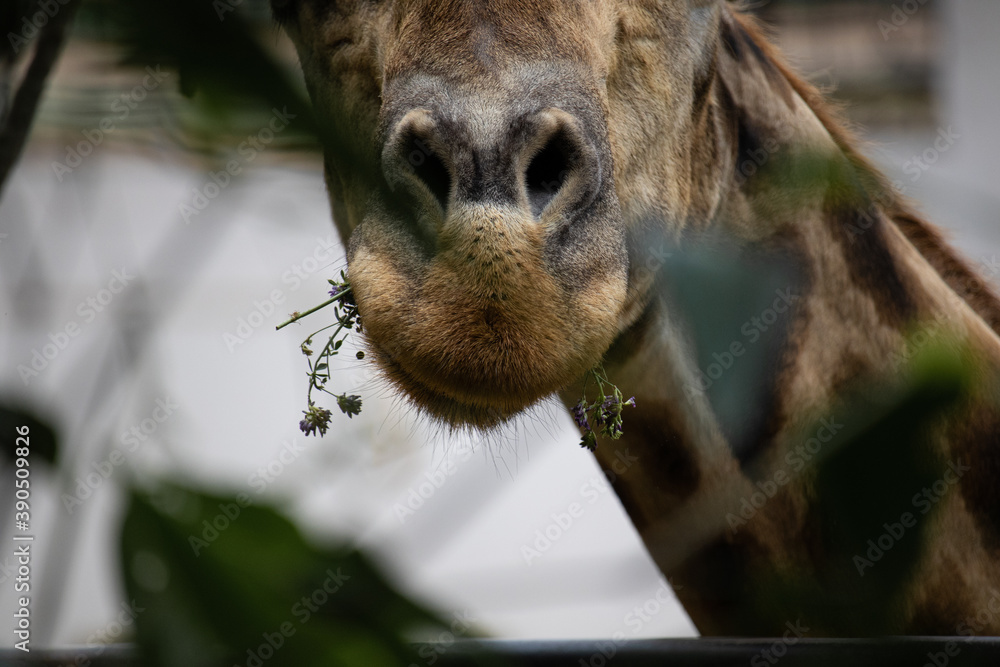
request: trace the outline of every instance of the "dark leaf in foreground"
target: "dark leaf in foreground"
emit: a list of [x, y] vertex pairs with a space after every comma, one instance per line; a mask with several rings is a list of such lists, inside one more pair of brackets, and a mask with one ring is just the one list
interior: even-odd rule
[[971, 373], [969, 366], [953, 349], [941, 343], [921, 351], [898, 386], [860, 393], [836, 412], [831, 421], [842, 426], [834, 439], [819, 453], [813, 484], [817, 502], [809, 523], [824, 527], [824, 534], [817, 534], [817, 547], [823, 551], [822, 570], [800, 582], [786, 577], [762, 575], [758, 589], [762, 608], [780, 609], [789, 619], [799, 617], [814, 628], [837, 628], [841, 635], [868, 636], [898, 633], [904, 590], [923, 554], [925, 532], [930, 529], [940, 502], [927, 502], [923, 494], [939, 481], [954, 478], [952, 472], [962, 461], [943, 459], [933, 445], [934, 426], [969, 393]]
[[447, 630], [447, 625], [394, 590], [367, 558], [358, 552], [310, 545], [290, 522], [271, 509], [254, 505], [250, 496], [219, 497], [169, 485], [154, 495], [132, 491], [122, 533], [122, 554], [127, 592], [136, 609], [137, 640], [150, 664], [162, 667], [191, 667], [253, 664], [310, 666], [363, 665], [405, 665], [422, 661], [409, 639], [417, 632], [431, 631], [434, 637]]

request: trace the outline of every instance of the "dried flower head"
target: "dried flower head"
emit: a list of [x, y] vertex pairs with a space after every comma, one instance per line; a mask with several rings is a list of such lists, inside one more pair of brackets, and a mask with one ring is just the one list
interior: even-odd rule
[[338, 405], [342, 412], [350, 418], [354, 415], [359, 414], [361, 410], [362, 402], [361, 397], [357, 395], [349, 395], [344, 394], [336, 397], [337, 399]]
[[572, 411], [574, 420], [578, 427], [586, 431], [590, 431], [590, 427], [586, 412], [586, 407], [584, 399], [582, 399], [570, 410]]
[[[580, 446], [593, 451], [597, 444], [597, 433], [612, 439], [618, 439], [623, 435], [622, 411], [625, 406], [635, 407], [634, 396], [624, 401], [621, 391], [612, 383], [607, 378], [602, 367], [600, 365], [588, 371], [584, 384], [584, 395], [571, 410], [574, 420], [583, 433]], [[591, 378], [595, 381], [600, 397], [592, 403], [588, 403], [586, 394], [588, 382]], [[588, 413], [593, 422], [595, 428], [591, 427]], [[606, 393], [606, 388], [610, 388], [610, 393]]]
[[310, 435], [314, 434], [318, 431], [321, 436], [327, 432], [332, 415], [329, 410], [310, 404], [308, 409], [302, 413], [306, 416], [299, 423], [300, 430], [306, 435]]

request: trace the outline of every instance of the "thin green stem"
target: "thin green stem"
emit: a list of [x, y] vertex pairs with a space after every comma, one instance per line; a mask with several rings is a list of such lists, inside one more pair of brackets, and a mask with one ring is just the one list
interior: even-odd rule
[[[327, 371], [329, 370], [329, 359], [330, 349], [333, 344], [336, 337], [344, 327], [342, 323], [335, 332], [331, 335], [323, 349], [317, 357], [317, 366], [321, 363], [325, 363], [321, 360], [326, 359]], [[315, 370], [315, 367], [310, 360], [309, 364], [310, 366], [310, 383], [307, 395], [307, 402], [312, 406], [311, 393], [316, 384], [316, 379], [319, 371]], [[327, 372], [326, 378], [329, 379], [329, 373]]]
[[290, 319], [276, 327], [276, 331], [281, 329], [303, 318], [324, 308], [332, 303], [342, 300], [344, 296], [350, 293], [351, 289], [349, 288], [319, 305], [301, 313], [297, 313], [290, 318]]

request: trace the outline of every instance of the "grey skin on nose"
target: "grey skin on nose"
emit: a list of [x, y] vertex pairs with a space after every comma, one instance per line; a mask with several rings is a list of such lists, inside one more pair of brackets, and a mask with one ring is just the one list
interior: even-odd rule
[[588, 140], [580, 122], [571, 114], [557, 108], [545, 108], [505, 119], [498, 114], [460, 115], [427, 108], [417, 108], [406, 112], [391, 131], [383, 149], [383, 168], [386, 179], [394, 191], [401, 187], [434, 217], [445, 218], [456, 203], [482, 203], [521, 207], [539, 221], [553, 213], [568, 215], [589, 205], [600, 188], [601, 172], [599, 156], [593, 142]]

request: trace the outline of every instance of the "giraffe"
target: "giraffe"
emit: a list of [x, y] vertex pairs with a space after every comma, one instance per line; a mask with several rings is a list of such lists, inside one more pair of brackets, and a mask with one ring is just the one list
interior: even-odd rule
[[[702, 635], [779, 634], [803, 612], [796, 603], [759, 599], [760, 581], [792, 577], [808, 582], [816, 601], [854, 588], [820, 576], [826, 531], [809, 475], [782, 484], [765, 505], [727, 531], [727, 499], [753, 496], [762, 475], [789, 459], [817, 422], [816, 442], [836, 437], [837, 423], [815, 419], [863, 378], [891, 380], [899, 372], [897, 360], [913, 328], [932, 325], [963, 345], [976, 370], [973, 389], [931, 429], [934, 450], [951, 465], [912, 574], [880, 626], [864, 626], [869, 598], [849, 600], [841, 618], [803, 619], [815, 635], [904, 634], [995, 634], [1000, 632], [1000, 514], [997, 383], [1000, 366], [1000, 304], [988, 285], [861, 155], [854, 137], [819, 93], [791, 71], [751, 17], [725, 0], [337, 0], [271, 0], [274, 13], [294, 43], [316, 113], [341, 139], [325, 152], [324, 169], [334, 220], [346, 247], [350, 277], [371, 356], [387, 379], [417, 409], [450, 426], [491, 430], [552, 393], [570, 407], [579, 399], [585, 372], [601, 361], [609, 378], [637, 399], [620, 440], [601, 442], [594, 454], [605, 469], [625, 455], [638, 462], [616, 475], [612, 487], [655, 561]], [[738, 257], [780, 258], [795, 270], [772, 304], [782, 314], [753, 394], [753, 414], [741, 431], [725, 427], [707, 392], [692, 333], [666, 289], [669, 258], [700, 239], [718, 239]]]

